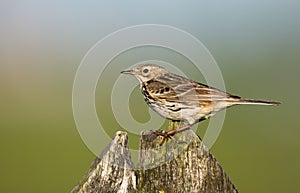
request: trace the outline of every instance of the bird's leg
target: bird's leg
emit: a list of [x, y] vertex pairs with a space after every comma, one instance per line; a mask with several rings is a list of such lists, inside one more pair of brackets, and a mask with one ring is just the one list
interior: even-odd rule
[[166, 140], [170, 139], [174, 140], [176, 142], [178, 141], [172, 136], [176, 133], [172, 134], [167, 134], [171, 131], [176, 130], [175, 128], [176, 126], [176, 122], [178, 121], [171, 120], [173, 121], [169, 122], [168, 127], [168, 132], [167, 132], [163, 130], [157, 130], [153, 132], [154, 134], [158, 136], [162, 136], [163, 139], [162, 140], [160, 144], [161, 146]]
[[174, 137], [175, 134], [179, 132], [181, 132], [185, 130], [190, 128], [192, 125], [187, 124], [182, 127], [179, 127], [180, 123], [181, 122], [177, 121], [172, 120], [170, 123], [169, 121], [168, 130], [167, 132], [163, 130], [158, 130], [154, 131], [154, 134], [158, 136], [162, 136], [163, 139], [162, 140], [160, 144], [161, 146], [166, 140], [170, 139], [174, 140], [177, 144], [177, 141]]
[[182, 126], [183, 127], [179, 127], [180, 124], [177, 126], [180, 128], [176, 128], [176, 122], [181, 123], [177, 121], [172, 120], [169, 124], [168, 129], [170, 131], [165, 132], [167, 131], [162, 130], [154, 131], [154, 133], [158, 136], [162, 136], [163, 138], [161, 143], [159, 144], [161, 145], [163, 144], [165, 140], [171, 139], [177, 142], [177, 141], [173, 136], [177, 133], [182, 132], [190, 128], [195, 124], [206, 119], [207, 118], [202, 118], [200, 119], [195, 121], [191, 124], [192, 123], [188, 123]]
[[206, 119], [204, 116], [203, 118], [202, 118], [191, 123], [187, 123], [187, 124], [182, 126], [182, 127], [176, 129], [176, 128], [167, 132], [167, 135], [171, 136], [175, 135], [175, 134], [186, 130], [190, 128], [197, 123]]
[[178, 141], [172, 136], [174, 135], [169, 135], [168, 132], [167, 132], [163, 130], [157, 130], [152, 132], [154, 133], [154, 134], [158, 136], [161, 136], [162, 138], [161, 142], [158, 144], [162, 145], [166, 140], [171, 139], [175, 141], [176, 142]]
[[187, 124], [182, 127], [176, 129], [176, 128], [167, 132], [166, 133], [166, 134], [171, 136], [175, 135], [175, 134], [186, 130], [190, 128], [192, 125], [188, 124]]

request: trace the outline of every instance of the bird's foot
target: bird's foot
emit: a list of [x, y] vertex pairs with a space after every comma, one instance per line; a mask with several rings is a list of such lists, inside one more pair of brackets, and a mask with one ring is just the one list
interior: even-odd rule
[[160, 146], [161, 145], [166, 141], [170, 139], [175, 141], [177, 144], [177, 141], [174, 137], [174, 136], [176, 132], [170, 132], [172, 131], [167, 132], [163, 130], [156, 130], [152, 132], [157, 136], [161, 136], [162, 137], [162, 141], [160, 142]]
[[157, 130], [153, 131], [154, 134], [158, 136], [162, 136], [162, 141], [160, 142], [160, 146], [161, 145], [166, 141], [170, 139], [177, 143], [179, 142], [174, 138], [174, 136], [175, 134], [181, 132], [182, 132], [190, 128], [192, 126], [190, 125], [184, 125], [184, 126], [179, 128], [168, 131], [167, 132], [163, 130]]

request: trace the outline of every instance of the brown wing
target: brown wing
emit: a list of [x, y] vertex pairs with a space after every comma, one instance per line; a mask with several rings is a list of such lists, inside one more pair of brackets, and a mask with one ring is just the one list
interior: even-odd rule
[[197, 103], [201, 102], [208, 103], [215, 101], [225, 101], [229, 99], [238, 99], [241, 97], [231, 95], [218, 89], [208, 86], [204, 84], [193, 81], [181, 76], [172, 73], [168, 73], [158, 77], [155, 79], [148, 82], [147, 86], [149, 89], [151, 95], [159, 100], [164, 101], [176, 102], [185, 103]]
[[151, 97], [157, 99], [155, 100], [163, 101], [178, 102], [178, 99], [177, 94], [174, 90], [172, 86], [163, 82], [161, 82], [156, 80], [152, 80], [145, 83], [148, 92]]

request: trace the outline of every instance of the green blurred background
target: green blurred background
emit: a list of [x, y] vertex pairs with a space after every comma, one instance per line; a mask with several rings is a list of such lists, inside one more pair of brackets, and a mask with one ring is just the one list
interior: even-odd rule
[[[1, 0], [0, 5], [0, 120], [0, 150], [1, 154], [0, 165], [0, 192], [50, 192], [69, 192], [82, 177], [95, 157], [84, 144], [76, 128], [72, 113], [72, 86], [77, 68], [86, 52], [99, 40], [110, 33], [121, 28], [139, 24], [153, 23], [170, 25], [189, 32], [203, 42], [215, 58], [223, 74], [227, 91], [249, 98], [280, 100], [283, 105], [275, 107], [239, 106], [228, 110], [221, 134], [211, 150], [240, 192], [297, 192], [300, 175], [300, 120], [298, 116], [299, 111], [300, 55], [300, 1], [293, 0], [215, 1], [190, 1], [186, 2], [172, 1], [115, 1], [107, 2], [85, 1], [33, 1]], [[106, 117], [112, 127], [111, 134], [119, 129], [113, 117]], [[132, 111], [140, 121], [147, 121], [148, 114], [141, 116], [142, 112]], [[123, 69], [119, 68], [107, 69], [107, 73], [115, 76]], [[132, 94], [140, 105], [144, 104], [138, 91]], [[97, 112], [109, 107], [103, 106], [97, 101]], [[101, 88], [98, 88], [96, 98], [101, 99]], [[138, 147], [133, 138], [130, 145]], [[192, 74], [191, 78], [197, 80], [197, 74]], [[198, 131], [201, 136], [205, 131]]]

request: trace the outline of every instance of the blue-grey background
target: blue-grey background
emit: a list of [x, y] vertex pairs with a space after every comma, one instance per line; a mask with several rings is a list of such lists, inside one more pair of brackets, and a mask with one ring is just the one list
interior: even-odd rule
[[[243, 1], [238, 0], [222, 1], [125, 1], [33, 1], [2, 0], [0, 4], [0, 148], [1, 155], [0, 164], [1, 173], [0, 178], [1, 192], [69, 192], [84, 174], [95, 157], [88, 149], [80, 138], [72, 117], [72, 86], [77, 67], [85, 54], [96, 42], [113, 31], [132, 25], [151, 23], [170, 25], [189, 32], [203, 42], [215, 58], [222, 72], [227, 91], [249, 98], [270, 99], [281, 101], [282, 105], [278, 107], [241, 106], [232, 108], [227, 111], [225, 123], [220, 136], [211, 150], [240, 192], [297, 192], [300, 175], [300, 122], [298, 117], [299, 107], [300, 35], [300, 2], [295, 0], [265, 0]], [[149, 114], [132, 110], [139, 120], [146, 121]], [[116, 125], [115, 120], [111, 117], [105, 117], [109, 124]], [[140, 93], [136, 92], [137, 103], [143, 104]], [[106, 109], [98, 101], [97, 108], [99, 112]], [[111, 135], [120, 128], [113, 127], [110, 131]], [[123, 69], [111, 69], [112, 75]], [[132, 139], [131, 145], [137, 147], [136, 140]], [[101, 98], [102, 91], [97, 91], [97, 98]], [[197, 74], [190, 78], [197, 80]], [[184, 70], [189, 70], [189, 66], [184, 66]]]

